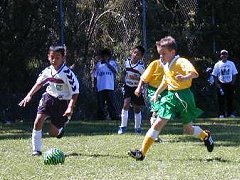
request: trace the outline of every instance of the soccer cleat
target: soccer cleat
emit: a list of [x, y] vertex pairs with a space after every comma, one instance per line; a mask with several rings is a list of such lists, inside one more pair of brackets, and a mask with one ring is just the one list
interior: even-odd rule
[[57, 136], [58, 139], [63, 137], [64, 133], [64, 127], [63, 127], [59, 129], [59, 132]]
[[33, 151], [32, 156], [41, 156], [42, 154], [42, 152], [40, 151]]
[[140, 150], [134, 150], [132, 151], [131, 149], [129, 152], [128, 150], [128, 155], [132, 157], [138, 161], [143, 161], [145, 157]]
[[141, 128], [136, 128], [135, 131], [136, 134], [141, 134], [142, 132], [142, 128], [140, 127]]
[[161, 143], [162, 141], [162, 139], [158, 137], [154, 140], [154, 142]]
[[209, 135], [204, 139], [204, 143], [207, 148], [208, 151], [211, 152], [213, 151], [214, 147], [214, 142], [210, 134], [210, 131], [206, 130], [204, 131]]
[[121, 127], [120, 125], [118, 132], [118, 134], [124, 134], [126, 132], [127, 128], [128, 127]]

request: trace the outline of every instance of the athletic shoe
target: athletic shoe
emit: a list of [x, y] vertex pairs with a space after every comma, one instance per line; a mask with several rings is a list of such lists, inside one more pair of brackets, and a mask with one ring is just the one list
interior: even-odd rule
[[237, 117], [236, 116], [232, 114], [228, 117], [233, 118]]
[[155, 139], [154, 142], [161, 143], [162, 141], [162, 139], [158, 137], [158, 138]]
[[140, 127], [141, 128], [136, 128], [135, 131], [136, 134], [141, 134], [142, 132], [142, 128]]
[[42, 152], [40, 151], [33, 151], [32, 156], [41, 156], [42, 154]]
[[210, 131], [206, 130], [204, 131], [209, 135], [204, 139], [204, 143], [207, 148], [208, 151], [211, 152], [213, 151], [214, 147], [214, 142], [210, 134]]
[[118, 132], [118, 134], [124, 134], [126, 132], [127, 128], [128, 127], [121, 127], [120, 125]]
[[224, 115], [220, 115], [219, 118], [224, 118]]
[[132, 157], [138, 161], [143, 161], [145, 157], [140, 150], [134, 150], [132, 151], [131, 149], [129, 152], [128, 150], [128, 155]]
[[59, 129], [59, 132], [57, 136], [58, 139], [62, 138], [64, 134], [64, 127], [63, 127]]

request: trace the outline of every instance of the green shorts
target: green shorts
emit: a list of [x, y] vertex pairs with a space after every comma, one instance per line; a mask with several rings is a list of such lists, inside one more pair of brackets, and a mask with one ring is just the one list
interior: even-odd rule
[[159, 110], [160, 106], [160, 104], [161, 98], [165, 96], [166, 94], [167, 96], [167, 91], [163, 91], [161, 94], [161, 96], [159, 96], [158, 100], [154, 103], [152, 99], [153, 96], [157, 89], [158, 88], [151, 87], [153, 86], [148, 86], [147, 91], [148, 103], [149, 101], [150, 107], [150, 111], [153, 112], [157, 112]]
[[158, 112], [158, 117], [163, 118], [169, 120], [177, 118], [181, 118], [183, 124], [187, 124], [194, 121], [196, 117], [197, 117], [201, 115], [203, 111], [200, 109], [196, 107], [195, 100], [193, 94], [190, 89], [183, 89], [185, 90], [172, 91], [168, 91], [168, 94], [162, 98], [161, 97], [160, 108]]

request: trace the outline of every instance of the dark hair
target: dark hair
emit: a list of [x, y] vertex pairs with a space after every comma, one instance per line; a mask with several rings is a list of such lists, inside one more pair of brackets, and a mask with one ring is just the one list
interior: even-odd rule
[[105, 56], [110, 57], [112, 54], [111, 50], [107, 49], [109, 48], [105, 48], [100, 51], [100, 56], [103, 57]]
[[59, 52], [63, 55], [61, 56], [65, 56], [65, 50], [66, 50], [64, 45], [58, 44], [53, 44], [55, 45], [51, 45], [49, 48], [49, 51], [58, 52]]
[[145, 51], [144, 47], [140, 45], [137, 46], [133, 49], [137, 49], [142, 53], [140, 54], [144, 55]]
[[163, 47], [165, 47], [171, 50], [177, 50], [177, 44], [175, 39], [171, 36], [167, 36], [163, 38], [160, 40], [160, 45]]

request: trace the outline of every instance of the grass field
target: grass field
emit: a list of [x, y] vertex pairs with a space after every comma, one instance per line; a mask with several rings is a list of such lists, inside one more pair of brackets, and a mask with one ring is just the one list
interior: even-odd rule
[[[225, 120], [212, 119], [210, 120], [200, 120], [199, 124], [204, 128], [210, 129], [213, 133], [216, 141], [214, 151], [210, 154], [200, 141], [190, 136], [182, 135], [182, 129], [181, 124], [174, 122], [169, 123], [162, 133], [161, 137], [163, 142], [154, 144], [144, 161], [140, 162], [128, 157], [127, 150], [140, 147], [145, 133], [140, 135], [133, 134], [133, 129], [130, 128], [128, 133], [121, 135], [116, 134], [118, 127], [118, 122], [110, 121], [87, 121], [71, 121], [66, 130], [66, 135], [62, 139], [50, 138], [45, 132], [43, 138], [43, 152], [54, 147], [61, 149], [66, 155], [65, 163], [61, 165], [44, 165], [41, 157], [31, 157], [31, 137], [32, 123], [18, 123], [11, 125], [0, 125], [0, 179], [8, 180], [21, 179], [57, 180], [80, 179], [89, 180], [93, 179], [106, 180], [116, 179], [135, 180], [141, 179], [146, 180], [162, 179], [170, 180], [179, 179], [183, 180], [200, 179], [240, 179], [240, 119]], [[148, 128], [147, 122], [144, 128], [146, 133]], [[131, 123], [129, 127], [134, 127]]]

